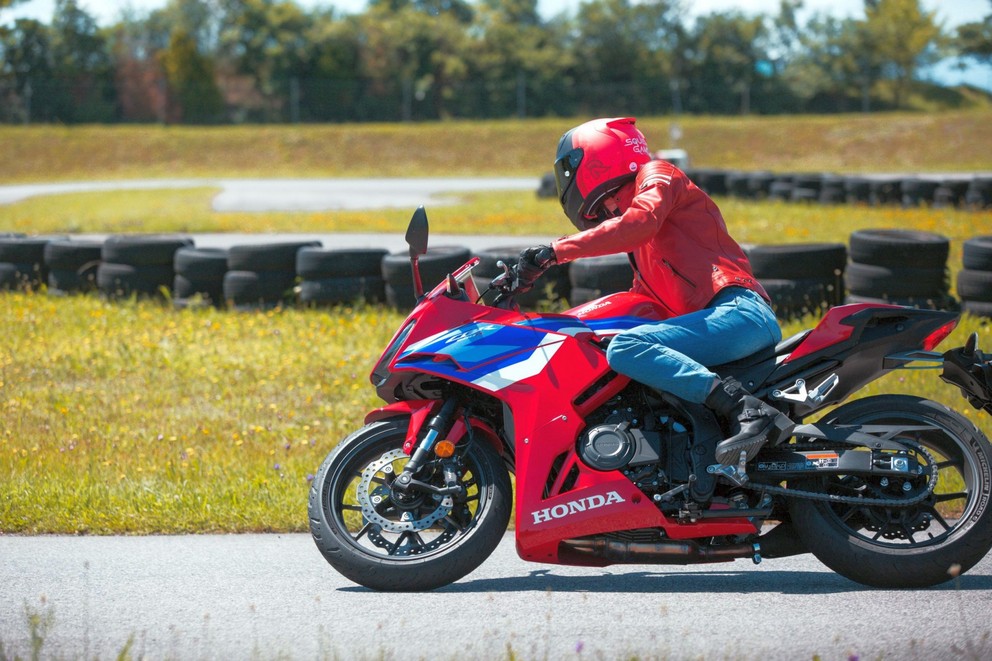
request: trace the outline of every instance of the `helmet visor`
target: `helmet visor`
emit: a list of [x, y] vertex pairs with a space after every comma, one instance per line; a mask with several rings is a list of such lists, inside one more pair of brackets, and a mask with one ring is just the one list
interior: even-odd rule
[[570, 218], [575, 219], [582, 204], [583, 199], [575, 184], [576, 172], [578, 167], [582, 160], [584, 152], [582, 148], [575, 148], [567, 152], [555, 161], [554, 170], [558, 198], [566, 214]]

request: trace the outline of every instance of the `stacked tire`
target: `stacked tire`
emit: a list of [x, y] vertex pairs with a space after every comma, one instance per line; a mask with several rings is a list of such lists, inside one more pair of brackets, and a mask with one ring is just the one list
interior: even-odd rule
[[[410, 310], [416, 305], [416, 299], [409, 253], [405, 252], [386, 254], [381, 263], [381, 271], [385, 286], [385, 297], [388, 304], [402, 310]], [[472, 253], [466, 246], [437, 246], [430, 248], [426, 254], [419, 257], [419, 264], [422, 283], [426, 291], [432, 289], [451, 273], [471, 259]]]
[[958, 274], [956, 283], [958, 296], [961, 300], [962, 311], [981, 317], [992, 318], [992, 236], [980, 236], [965, 241], [962, 254], [963, 268]]
[[319, 247], [321, 243], [314, 241], [299, 241], [268, 244], [233, 245], [228, 252], [228, 269], [223, 278], [223, 295], [225, 300], [236, 309], [244, 310], [273, 308], [295, 300], [296, 268], [296, 255], [301, 248]]
[[71, 240], [53, 240], [44, 246], [44, 261], [48, 271], [47, 280], [50, 294], [63, 295], [69, 293], [83, 293], [97, 290], [97, 272], [102, 259], [103, 241]]
[[569, 278], [571, 286], [570, 303], [573, 307], [584, 304], [606, 295], [630, 290], [633, 280], [633, 269], [626, 254], [616, 254], [604, 256], [580, 259], [570, 263]]
[[381, 249], [333, 249], [312, 246], [300, 248], [296, 256], [296, 273], [301, 279], [299, 287], [299, 299], [301, 303], [312, 306], [336, 305], [358, 302], [376, 303], [385, 300], [385, 282], [382, 276], [381, 264], [388, 251]]
[[776, 315], [783, 319], [795, 319], [811, 314], [822, 314], [830, 307], [842, 303], [844, 296], [844, 272], [847, 260], [847, 247], [841, 243], [810, 243], [798, 244], [753, 245], [745, 248], [754, 274], [770, 296]]
[[101, 261], [97, 270], [97, 282], [100, 293], [109, 298], [119, 298], [133, 295], [158, 297], [171, 292], [175, 278], [174, 261], [176, 252], [181, 248], [193, 246], [191, 237], [172, 235], [116, 235], [105, 239], [101, 251]]
[[888, 303], [926, 309], [952, 309], [956, 304], [949, 292], [947, 262], [949, 251], [949, 239], [938, 234], [919, 231], [889, 229], [866, 229], [853, 232], [848, 243], [850, 260], [845, 273], [845, 281], [848, 292], [847, 302]]
[[224, 304], [223, 281], [228, 268], [228, 253], [226, 249], [190, 247], [181, 247], [174, 255], [174, 281], [173, 288], [174, 302], [177, 307], [186, 307], [192, 304], [201, 304], [219, 307]]
[[47, 269], [44, 257], [45, 247], [53, 239], [37, 237], [27, 237], [13, 235], [0, 238], [0, 290], [31, 290], [38, 289], [40, 285], [47, 282]]
[[[563, 299], [570, 300], [571, 284], [569, 278], [569, 264], [561, 265], [556, 264], [549, 268], [536, 283], [532, 290], [518, 297], [517, 301], [523, 308], [537, 309], [543, 302]], [[511, 267], [516, 265], [521, 251], [531, 246], [528, 245], [496, 247], [476, 252], [475, 256], [481, 261], [472, 273], [480, 293], [485, 292], [492, 280], [504, 271], [497, 265], [501, 261]]]

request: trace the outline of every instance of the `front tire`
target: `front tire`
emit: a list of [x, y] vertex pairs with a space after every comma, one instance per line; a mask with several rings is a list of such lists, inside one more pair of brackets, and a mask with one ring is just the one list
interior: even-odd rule
[[[884, 425], [933, 428], [902, 433], [893, 440], [923, 447], [935, 463], [926, 469], [938, 471], [938, 483], [928, 498], [910, 507], [868, 507], [796, 498], [790, 501], [791, 518], [801, 539], [819, 560], [842, 576], [866, 585], [885, 588], [917, 588], [938, 585], [971, 568], [992, 549], [992, 508], [988, 507], [992, 481], [992, 450], [985, 435], [964, 417], [942, 405], [915, 396], [884, 395], [857, 400], [835, 410], [822, 421], [837, 425]], [[831, 476], [796, 484], [799, 489], [846, 495], [899, 499], [903, 485], [897, 479], [887, 480], [849, 476]], [[919, 493], [921, 479], [905, 479], [908, 494]]]
[[[494, 551], [508, 525], [513, 491], [506, 468], [495, 449], [483, 438], [462, 442], [447, 468], [455, 468], [462, 492], [444, 500], [429, 493], [394, 490], [391, 485], [409, 459], [402, 449], [407, 433], [408, 417], [370, 423], [345, 439], [328, 455], [311, 485], [308, 508], [312, 535], [320, 552], [332, 566], [349, 579], [377, 591], [421, 591], [434, 589], [458, 580], [477, 568]], [[442, 460], [432, 459], [417, 473], [417, 479], [437, 487], [445, 487]]]

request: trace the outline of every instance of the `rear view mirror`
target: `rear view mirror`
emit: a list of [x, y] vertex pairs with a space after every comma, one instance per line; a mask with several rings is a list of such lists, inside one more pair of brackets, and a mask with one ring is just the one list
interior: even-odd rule
[[419, 257], [427, 253], [429, 231], [427, 215], [424, 206], [419, 206], [412, 217], [406, 233], [405, 238], [410, 250], [411, 265], [415, 296], [419, 299], [424, 295], [424, 290], [419, 269]]
[[417, 257], [426, 254], [428, 250], [428, 243], [429, 229], [427, 215], [423, 205], [417, 208], [412, 217], [405, 236], [405, 239], [410, 248], [410, 253], [411, 257]]

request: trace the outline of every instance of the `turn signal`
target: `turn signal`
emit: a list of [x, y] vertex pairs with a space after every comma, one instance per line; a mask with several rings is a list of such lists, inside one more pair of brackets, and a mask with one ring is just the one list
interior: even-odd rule
[[441, 458], [449, 458], [455, 453], [455, 444], [448, 440], [442, 440], [435, 444], [434, 451], [437, 456]]

